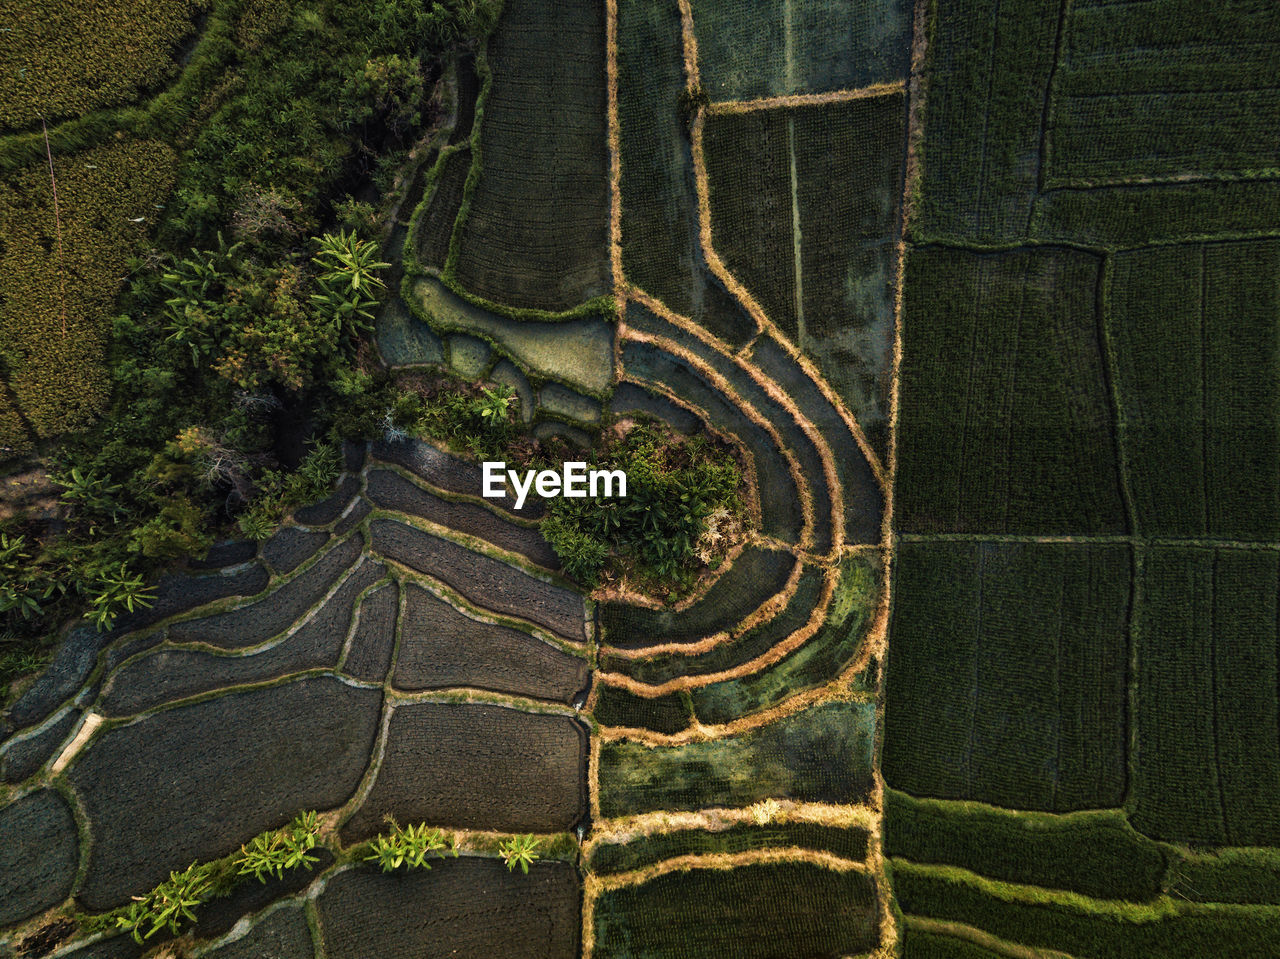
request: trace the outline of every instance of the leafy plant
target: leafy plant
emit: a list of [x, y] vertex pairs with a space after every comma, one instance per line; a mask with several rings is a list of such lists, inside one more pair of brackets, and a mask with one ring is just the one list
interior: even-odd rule
[[319, 251], [313, 258], [313, 262], [324, 271], [320, 275], [321, 280], [332, 282], [345, 292], [378, 290], [386, 287], [376, 272], [391, 265], [377, 260], [378, 250], [376, 242], [369, 240], [360, 240], [356, 233], [341, 229], [337, 235], [325, 234], [319, 241]]
[[184, 920], [195, 923], [196, 919], [193, 910], [210, 898], [214, 888], [215, 867], [211, 864], [198, 865], [194, 862], [182, 872], [171, 872], [169, 878], [144, 896], [134, 897], [132, 904], [115, 917], [116, 928], [131, 934], [135, 941], [140, 943], [166, 928], [176, 935]]
[[483, 399], [478, 402], [478, 410], [482, 418], [493, 424], [504, 423], [508, 420], [510, 404], [515, 397], [515, 391], [511, 386], [501, 385], [495, 389], [487, 387], [482, 388]]
[[446, 838], [442, 830], [435, 828], [428, 829], [425, 824], [403, 827], [393, 823], [391, 831], [375, 837], [371, 844], [371, 853], [365, 857], [366, 861], [377, 861], [385, 873], [402, 868], [431, 869], [427, 857], [447, 849], [456, 857], [458, 853], [455, 841]]
[[118, 499], [122, 488], [120, 484], [112, 483], [107, 478], [74, 466], [66, 474], [54, 475], [53, 480], [63, 488], [62, 499], [73, 503], [87, 515], [117, 523], [125, 512]]
[[264, 884], [269, 876], [273, 875], [278, 879], [283, 878], [284, 871], [304, 864], [308, 870], [319, 858], [308, 854], [317, 844], [320, 827], [316, 811], [302, 812], [284, 828], [256, 836], [249, 844], [241, 847], [241, 855], [233, 861], [239, 875], [252, 875]]
[[505, 862], [510, 872], [518, 865], [524, 874], [528, 874], [529, 866], [537, 860], [536, 849], [541, 845], [541, 840], [530, 834], [525, 834], [512, 837], [502, 842], [499, 851]]
[[153, 588], [144, 586], [143, 575], [130, 573], [127, 563], [121, 562], [117, 568], [103, 572], [95, 585], [96, 592], [90, 598], [90, 609], [84, 613], [84, 618], [92, 620], [99, 631], [109, 630], [114, 624], [116, 618], [123, 611], [133, 612], [137, 608], [150, 608]]

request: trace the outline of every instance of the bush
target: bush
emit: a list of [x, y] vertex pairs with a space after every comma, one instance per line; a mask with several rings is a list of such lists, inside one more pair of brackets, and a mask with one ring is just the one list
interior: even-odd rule
[[615, 573], [629, 572], [652, 587], [664, 592], [689, 586], [698, 561], [697, 549], [710, 517], [719, 511], [738, 513], [741, 478], [735, 462], [704, 437], [685, 439], [650, 424], [639, 424], [622, 434], [606, 438], [597, 458], [597, 468], [622, 469], [628, 476], [628, 495], [624, 498], [553, 499], [544, 531], [571, 576], [592, 587], [610, 558]]

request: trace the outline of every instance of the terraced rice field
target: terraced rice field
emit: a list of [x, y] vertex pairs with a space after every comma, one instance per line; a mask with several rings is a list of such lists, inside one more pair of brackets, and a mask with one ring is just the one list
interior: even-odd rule
[[[314, 870], [244, 887], [206, 907], [184, 943], [197, 958], [491, 955], [621, 958], [844, 956], [913, 959], [1251, 959], [1280, 954], [1280, 715], [1276, 700], [1279, 495], [1275, 324], [1280, 210], [1269, 77], [1280, 29], [1266, 5], [963, 0], [943, 10], [880, 0], [674, 0], [555, 5], [509, 0], [495, 36], [454, 76], [455, 101], [406, 236], [402, 300], [379, 321], [380, 351], [391, 366], [447, 366], [514, 386], [538, 428], [644, 415], [733, 444], [746, 468], [750, 533], [687, 598], [664, 604], [609, 587], [588, 598], [566, 579], [539, 529], [545, 504], [480, 499], [480, 467], [423, 442], [353, 445], [337, 489], [260, 546], [223, 543], [205, 569], [161, 583], [155, 603], [104, 635], [78, 628], [0, 728], [0, 957], [65, 905], [98, 913], [126, 903], [190, 861], [217, 859], [305, 808], [320, 811], [326, 846]], [[463, 851], [427, 872], [385, 877], [357, 856], [391, 818], [448, 829]], [[126, 936], [75, 934], [56, 957], [139, 957]], [[528, 875], [502, 868], [497, 843], [528, 832], [544, 844]], [[1161, 100], [1176, 73], [1192, 87]], [[1194, 67], [1207, 46], [1231, 54]]]

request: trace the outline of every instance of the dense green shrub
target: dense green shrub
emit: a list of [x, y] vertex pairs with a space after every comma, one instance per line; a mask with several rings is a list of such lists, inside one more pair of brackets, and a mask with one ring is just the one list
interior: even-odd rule
[[566, 564], [566, 570], [587, 585], [593, 585], [607, 566], [615, 573], [629, 572], [653, 587], [687, 588], [697, 565], [695, 551], [712, 515], [727, 516], [739, 512], [741, 477], [735, 461], [703, 435], [684, 439], [656, 425], [639, 424], [624, 432], [605, 435], [593, 468], [623, 470], [627, 476], [627, 497], [558, 498], [550, 503], [547, 537]]

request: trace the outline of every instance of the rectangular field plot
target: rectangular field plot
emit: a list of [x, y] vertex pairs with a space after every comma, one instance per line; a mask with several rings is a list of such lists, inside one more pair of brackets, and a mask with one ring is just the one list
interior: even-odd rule
[[894, 249], [899, 217], [906, 108], [903, 94], [894, 94], [816, 106], [709, 115], [704, 133], [714, 241], [728, 268], [749, 290], [772, 320], [818, 364], [867, 432], [879, 441], [884, 439], [893, 335]]
[[956, 0], [935, 18], [929, 44], [930, 74], [926, 125], [921, 152], [926, 159], [920, 190], [920, 208], [915, 230], [919, 239], [946, 239], [957, 242], [1008, 243], [1024, 237], [1038, 184], [1039, 156], [1044, 100], [1051, 75], [1061, 0]]
[[1099, 317], [1100, 260], [1075, 250], [1048, 248], [991, 254], [928, 247], [912, 251], [907, 261], [904, 344], [902, 364], [899, 463], [899, 527], [906, 532], [966, 532], [1048, 534], [1112, 534], [1126, 531], [1118, 471], [1114, 422], [1102, 353]]
[[1280, 175], [1280, 153], [1276, 131], [1280, 121], [1280, 5], [1258, 2], [1203, 3], [1198, 0], [1151, 0], [1141, 3], [1112, 3], [1089, 0], [1071, 5], [1052, 88], [1046, 135], [1045, 180], [1047, 187], [1170, 177]]
[[599, 769], [600, 808], [603, 816], [627, 815], [660, 809], [691, 810], [720, 806], [745, 806], [767, 797], [834, 803], [853, 803], [865, 799], [872, 785], [871, 763], [875, 721], [874, 702], [836, 702], [822, 704], [755, 729], [713, 740], [668, 747], [628, 741], [605, 742], [602, 746]]
[[693, 17], [703, 83], [712, 101], [745, 100], [782, 95], [820, 93], [904, 79], [908, 71], [912, 4], [904, 0], [693, 0]]
[[1126, 455], [1129, 462], [1139, 530], [1145, 534], [1249, 540], [1276, 540], [1280, 535], [1280, 339], [1276, 319], [1280, 304], [1280, 240], [1260, 240], [1251, 242], [1176, 245], [1122, 253], [1115, 257], [1108, 322], [1113, 332]]
[[1137, 621], [1138, 694], [1133, 815], [1134, 826], [1156, 839], [1233, 846], [1280, 845], [1280, 722], [1277, 715], [1277, 585], [1280, 581], [1280, 557], [1272, 550], [1153, 548], [1146, 557], [1141, 588], [1143, 598]]
[[1063, 815], [1010, 811], [968, 802], [916, 799], [891, 789], [886, 791], [884, 828], [885, 854], [915, 862], [955, 866], [998, 880], [1076, 892], [1103, 899], [1151, 900], [1160, 894], [1166, 867], [1165, 854], [1157, 843], [1136, 833], [1119, 810], [1088, 811]]
[[607, 236], [609, 202], [607, 189], [605, 32], [604, 5], [587, 0], [565, 0], [553, 4], [532, 0], [508, 0], [488, 49], [493, 78], [480, 133], [482, 171], [461, 234], [455, 278], [469, 291], [492, 301], [517, 307], [562, 311], [609, 291]]
[[878, 938], [876, 893], [871, 878], [863, 872], [837, 872], [801, 861], [770, 865], [742, 865], [732, 869], [700, 869], [667, 874], [643, 884], [606, 891], [595, 908], [595, 956], [607, 959], [720, 959], [730, 953], [735, 959], [774, 959], [781, 956], [847, 956], [874, 948]]
[[919, 796], [976, 800], [1009, 808], [1057, 811], [1118, 806], [1125, 786], [1127, 624], [1130, 598], [1131, 562], [1129, 547], [977, 542], [907, 543], [900, 547], [886, 684], [884, 775], [889, 786]]

